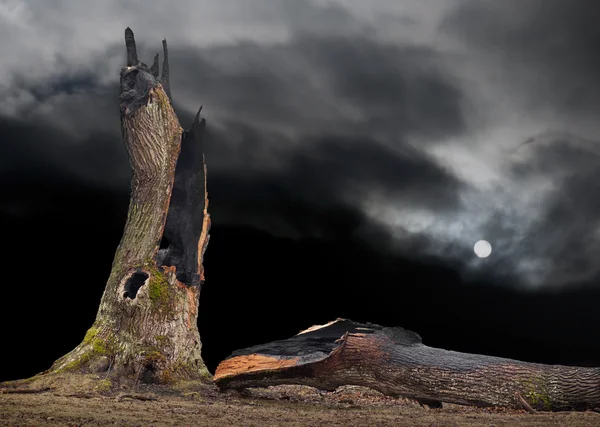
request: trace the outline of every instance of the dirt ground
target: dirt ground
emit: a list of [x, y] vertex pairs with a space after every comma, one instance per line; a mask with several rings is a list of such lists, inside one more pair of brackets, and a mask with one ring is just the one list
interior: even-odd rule
[[446, 405], [441, 409], [430, 409], [410, 400], [389, 398], [369, 389], [347, 386], [332, 392], [322, 392], [308, 387], [296, 386], [279, 386], [266, 389], [255, 389], [244, 392], [219, 393], [216, 389], [209, 387], [202, 391], [174, 394], [155, 387], [140, 388], [133, 394], [116, 393], [109, 395], [78, 393], [71, 395], [50, 390], [33, 394], [7, 393], [0, 394], [0, 426], [216, 426], [304, 426], [426, 426], [430, 427], [473, 426], [600, 426], [600, 414], [595, 412], [541, 413], [532, 414], [522, 411], [465, 407], [456, 405]]

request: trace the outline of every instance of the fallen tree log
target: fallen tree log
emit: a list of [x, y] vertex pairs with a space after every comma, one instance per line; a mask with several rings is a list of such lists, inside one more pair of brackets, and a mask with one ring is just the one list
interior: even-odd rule
[[600, 368], [590, 368], [530, 363], [504, 358], [457, 352], [425, 346], [418, 334], [398, 327], [392, 328], [338, 319], [325, 325], [312, 327], [289, 339], [256, 346], [236, 351], [218, 366], [214, 376], [215, 384], [222, 390], [289, 384], [305, 385], [331, 391], [342, 385], [365, 386], [379, 391], [386, 395], [408, 397], [428, 404], [435, 401], [468, 405], [523, 408], [527, 405], [538, 410], [584, 410], [600, 407]]

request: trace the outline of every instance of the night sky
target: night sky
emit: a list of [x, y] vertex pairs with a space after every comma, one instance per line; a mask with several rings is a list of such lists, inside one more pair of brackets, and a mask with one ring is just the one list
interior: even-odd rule
[[[54, 360], [75, 347], [92, 324], [125, 222], [131, 173], [120, 132], [118, 101], [118, 73], [125, 64], [124, 28], [135, 31], [139, 58], [148, 64], [168, 39], [173, 104], [185, 129], [202, 103], [207, 124], [206, 153], [212, 231], [205, 261], [206, 281], [202, 288], [199, 321], [204, 358], [211, 370], [233, 350], [290, 336], [307, 327], [340, 317], [411, 329], [421, 334], [426, 345], [546, 363], [600, 365], [600, 77], [600, 3], [595, 0], [201, 0], [121, 2], [7, 0], [0, 4], [0, 222], [3, 232], [3, 275], [0, 320], [3, 329], [0, 380], [22, 378], [46, 370]], [[492, 243], [492, 255], [481, 260], [473, 253], [473, 244], [482, 238]]]

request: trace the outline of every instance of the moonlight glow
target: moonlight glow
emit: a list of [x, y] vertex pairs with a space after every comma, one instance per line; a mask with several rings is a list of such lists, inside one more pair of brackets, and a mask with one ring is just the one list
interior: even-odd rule
[[491, 254], [492, 250], [491, 244], [488, 241], [484, 240], [479, 240], [474, 246], [474, 251], [476, 255], [480, 258], [486, 258]]

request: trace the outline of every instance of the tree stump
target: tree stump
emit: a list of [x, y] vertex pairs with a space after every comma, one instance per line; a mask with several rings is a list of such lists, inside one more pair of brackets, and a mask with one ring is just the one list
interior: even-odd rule
[[133, 32], [126, 28], [127, 65], [120, 73], [120, 112], [122, 133], [132, 169], [131, 196], [124, 232], [116, 253], [95, 322], [77, 347], [54, 363], [51, 368], [38, 376], [77, 373], [100, 373], [108, 381], [118, 378], [121, 383], [170, 383], [181, 380], [206, 380], [210, 378], [201, 356], [201, 344], [197, 323], [200, 288], [204, 280], [203, 258], [209, 239], [210, 218], [207, 212], [206, 168], [203, 151], [203, 137], [205, 122], [199, 111], [189, 131], [183, 130], [171, 104], [167, 44], [163, 40], [164, 60], [159, 80], [158, 53], [151, 68], [138, 60]]

